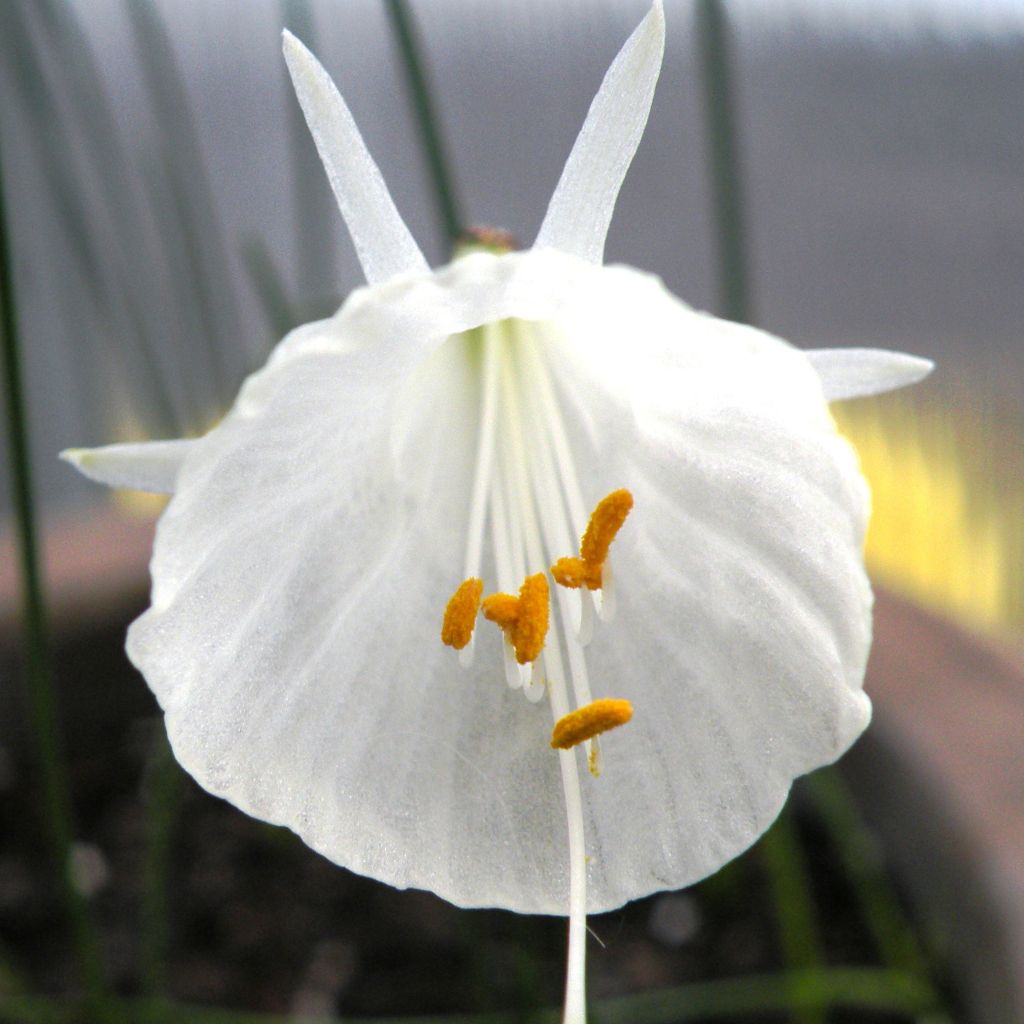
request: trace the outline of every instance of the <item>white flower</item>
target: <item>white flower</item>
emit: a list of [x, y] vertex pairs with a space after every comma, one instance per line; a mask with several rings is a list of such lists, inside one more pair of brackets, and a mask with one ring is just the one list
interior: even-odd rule
[[[308, 50], [286, 33], [284, 54], [368, 280], [331, 319], [294, 330], [247, 382], [225, 420], [201, 439], [65, 453], [86, 474], [110, 484], [174, 492], [155, 536], [152, 607], [131, 626], [127, 650], [160, 701], [177, 759], [202, 785], [258, 818], [287, 825], [328, 859], [394, 885], [428, 888], [456, 904], [571, 915], [568, 1020], [582, 1020], [583, 915], [704, 877], [750, 845], [775, 818], [795, 777], [840, 756], [870, 720], [862, 683], [871, 630], [871, 595], [860, 556], [869, 500], [853, 451], [836, 432], [826, 401], [884, 390], [921, 378], [930, 363], [879, 351], [802, 352], [760, 331], [693, 312], [647, 273], [601, 261], [617, 191], [644, 129], [663, 50], [663, 12], [657, 2], [613, 62], [576, 141], [533, 248], [524, 252], [474, 252], [432, 273], [409, 234], [339, 94]], [[528, 575], [551, 589], [550, 629], [522, 613], [544, 653], [516, 657], [515, 604], [487, 613], [506, 622], [508, 639], [475, 612], [477, 593], [462, 592], [470, 612], [453, 611], [455, 633], [476, 629], [461, 658], [439, 641], [446, 603], [464, 578], [481, 578], [484, 592], [516, 595]], [[604, 496], [626, 490], [634, 499], [609, 561], [580, 567], [600, 589], [569, 589], [549, 580], [549, 566], [576, 553], [591, 512]], [[580, 771], [587, 756], [596, 771], [596, 741], [552, 751], [552, 724], [599, 698], [573, 739], [635, 716], [603, 741], [600, 778]]]

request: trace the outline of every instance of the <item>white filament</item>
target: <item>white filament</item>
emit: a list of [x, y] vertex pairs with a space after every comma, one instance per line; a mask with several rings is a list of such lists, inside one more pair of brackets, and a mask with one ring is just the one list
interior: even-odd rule
[[517, 662], [512, 644], [507, 638], [503, 638], [502, 649], [505, 675], [508, 686], [513, 689], [520, 689], [523, 685], [523, 677], [520, 671], [521, 667]]
[[[523, 386], [528, 414], [525, 418], [530, 434], [530, 469], [533, 475], [534, 492], [541, 515], [541, 521], [547, 545], [549, 564], [555, 561], [559, 554], [575, 550], [561, 495], [568, 497], [567, 488], [559, 486], [559, 475], [552, 462], [551, 449], [556, 446], [548, 444], [541, 425], [551, 422], [540, 414], [538, 398], [542, 389], [541, 381], [547, 379], [547, 368], [536, 346], [536, 339], [523, 339], [523, 349], [533, 370], [529, 380], [533, 387]], [[566, 644], [577, 707], [589, 704], [592, 699], [580, 636], [570, 636], [567, 629]], [[577, 635], [582, 624], [580, 610], [582, 603], [578, 595], [564, 587], [556, 587], [563, 623], [577, 623]], [[571, 467], [571, 460], [566, 449], [566, 459]], [[588, 742], [586, 749], [589, 757], [590, 747]]]
[[530, 703], [537, 703], [542, 699], [546, 692], [545, 656], [543, 654], [531, 664], [531, 672], [529, 682], [523, 687], [525, 696]]
[[[481, 368], [480, 417], [467, 528], [465, 578], [482, 577], [484, 537], [489, 524], [494, 570], [499, 590], [513, 594], [529, 574], [544, 572], [561, 556], [575, 552], [586, 523], [586, 511], [565, 425], [559, 410], [539, 329], [533, 325], [507, 321], [483, 325], [470, 335], [480, 338]], [[593, 629], [594, 607], [590, 592], [557, 587], [551, 606], [552, 618], [543, 654], [528, 665], [520, 665], [508, 637], [502, 638], [502, 664], [508, 687], [522, 690], [529, 703], [539, 703], [547, 693], [554, 722], [592, 700], [583, 649]], [[569, 933], [564, 1024], [585, 1024], [586, 863], [583, 813], [576, 750], [558, 751], [565, 800], [569, 859]], [[585, 752], [593, 771], [599, 753], [592, 741], [586, 741]], [[464, 665], [472, 662], [472, 643], [459, 654]], [[572, 685], [571, 703], [563, 655], [563, 643]]]
[[[538, 508], [547, 529], [547, 513], [556, 514], [544, 499], [553, 495], [558, 506], [557, 521], [563, 522], [557, 488], [548, 493], [543, 487], [531, 488], [530, 470], [541, 460], [550, 468], [546, 439], [530, 438], [531, 461], [526, 459], [527, 446], [522, 427], [534, 418], [521, 415], [517, 390], [518, 378], [515, 355], [510, 345], [505, 345], [502, 373], [502, 391], [506, 444], [518, 501], [529, 564], [536, 571], [544, 571], [546, 560], [537, 515]], [[583, 816], [576, 755], [574, 750], [559, 750], [559, 757], [566, 808], [570, 870], [569, 929], [564, 1024], [585, 1024], [586, 861]], [[570, 713], [570, 708], [557, 628], [548, 633], [545, 655], [549, 684], [548, 691], [554, 722]], [[510, 338], [517, 352], [522, 349], [522, 339]], [[567, 634], [571, 666], [574, 662], [572, 642]], [[532, 389], [524, 387], [525, 397], [529, 398]]]
[[[509, 592], [514, 588], [514, 580], [520, 579], [517, 555], [516, 535], [509, 518], [507, 495], [503, 480], [505, 472], [493, 475], [491, 482], [491, 522], [492, 544], [499, 589]], [[512, 646], [506, 636], [502, 639], [502, 657], [505, 676], [508, 686], [514, 689], [522, 686], [522, 677]], [[499, 356], [495, 351], [495, 364]], [[502, 458], [502, 471], [506, 460]]]
[[593, 634], [595, 607], [592, 592], [589, 588], [581, 587], [578, 591], [580, 603], [580, 612], [578, 632], [578, 639], [581, 646], [585, 647], [590, 644]]
[[[526, 347], [540, 412], [544, 421], [557, 466], [557, 477], [568, 508], [576, 537], [581, 541], [589, 520], [563, 419], [555, 397], [550, 375], [541, 351], [537, 328], [531, 324], [532, 332], [531, 341]], [[570, 605], [574, 613], [569, 620], [575, 623], [580, 646], [586, 647], [592, 640], [594, 610], [603, 611], [603, 591], [594, 592], [585, 587], [571, 592], [573, 600]], [[576, 550], [575, 546], [567, 545], [564, 553]], [[602, 620], [611, 621], [602, 614]]]
[[581, 538], [589, 518], [583, 498], [563, 419], [555, 398], [547, 366], [541, 353], [536, 325], [527, 323], [523, 325], [530, 330], [530, 340], [524, 347], [531, 373], [531, 378], [558, 467], [559, 479], [569, 510], [574, 530]]
[[604, 623], [609, 623], [614, 619], [616, 608], [614, 577], [611, 555], [609, 554], [606, 558], [602, 568], [601, 590], [593, 594], [599, 617]]
[[479, 432], [468, 528], [464, 578], [479, 577], [486, 513], [494, 462], [495, 430], [497, 414], [500, 325], [488, 324], [471, 333], [470, 339], [477, 334], [481, 337], [482, 359], [481, 407]]
[[[467, 343], [471, 343], [474, 335], [480, 336], [482, 369], [480, 409], [480, 425], [467, 532], [467, 546], [464, 564], [464, 579], [477, 578], [481, 576], [481, 560], [487, 507], [493, 473], [494, 442], [498, 392], [498, 349], [500, 342], [500, 325], [487, 323], [470, 334]], [[475, 629], [468, 644], [459, 651], [459, 661], [463, 668], [469, 668], [474, 661]]]

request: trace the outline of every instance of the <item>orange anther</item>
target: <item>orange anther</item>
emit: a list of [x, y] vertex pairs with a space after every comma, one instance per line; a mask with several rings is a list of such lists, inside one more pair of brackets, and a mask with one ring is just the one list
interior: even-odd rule
[[518, 619], [520, 603], [519, 597], [502, 593], [496, 593], [485, 598], [483, 602], [483, 612], [485, 617], [506, 631], [513, 629]]
[[472, 636], [479, 607], [483, 586], [482, 580], [478, 578], [469, 578], [462, 582], [447, 603], [441, 631], [441, 640], [445, 644], [459, 650], [467, 646]]
[[551, 739], [551, 746], [556, 749], [569, 749], [604, 732], [624, 724], [631, 720], [633, 713], [632, 705], [628, 700], [622, 699], [606, 698], [597, 700], [581, 707], [559, 719], [554, 726]]
[[579, 557], [562, 557], [551, 568], [552, 576], [560, 585], [571, 588], [585, 587], [591, 590], [600, 589], [602, 585], [602, 570], [611, 544], [633, 506], [633, 497], [627, 489], [619, 489], [612, 492], [600, 501], [593, 512], [581, 542]]
[[502, 593], [490, 595], [483, 600], [482, 610], [485, 617], [500, 627], [513, 647], [519, 664], [526, 664], [535, 660], [542, 651], [548, 627], [549, 613], [549, 594], [547, 580], [542, 572], [527, 577], [520, 589], [518, 597]]
[[552, 577], [561, 585], [568, 588], [575, 588], [586, 587], [590, 589], [599, 589], [602, 582], [602, 565], [595, 566], [589, 566], [582, 559], [574, 557], [561, 557], [551, 568]]

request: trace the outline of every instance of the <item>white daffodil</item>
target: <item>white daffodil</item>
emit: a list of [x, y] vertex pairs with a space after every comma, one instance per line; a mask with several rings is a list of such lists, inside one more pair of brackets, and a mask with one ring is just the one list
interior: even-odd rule
[[871, 706], [861, 687], [871, 632], [871, 594], [861, 561], [869, 497], [852, 448], [837, 434], [826, 402], [906, 385], [928, 372], [927, 361], [877, 350], [803, 352], [765, 333], [692, 311], [650, 274], [601, 262], [616, 194], [645, 126], [663, 51], [664, 13], [657, 2], [612, 63], [570, 155], [533, 248], [520, 252], [473, 251], [431, 272], [398, 213], [339, 93], [311, 53], [286, 32], [283, 47], [296, 89], [368, 280], [332, 318], [293, 330], [245, 385], [226, 418], [203, 438], [64, 453], [87, 475], [112, 485], [174, 493], [156, 529], [151, 607], [130, 628], [127, 650], [160, 701], [177, 760], [206, 788], [258, 818], [286, 825], [332, 861], [397, 886], [430, 889], [455, 904], [570, 916], [566, 1021], [583, 1021], [584, 915], [703, 878], [750, 845], [777, 816], [794, 778], [838, 757], [867, 725]]

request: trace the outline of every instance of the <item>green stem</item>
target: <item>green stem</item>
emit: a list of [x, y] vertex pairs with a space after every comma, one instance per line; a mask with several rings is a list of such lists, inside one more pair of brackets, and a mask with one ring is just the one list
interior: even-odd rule
[[71, 876], [71, 807], [70, 786], [58, 721], [47, 617], [43, 596], [30, 461], [28, 431], [12, 263], [4, 197], [2, 163], [0, 159], [0, 338], [13, 506], [16, 525], [22, 597], [24, 641], [24, 675], [43, 793], [43, 810], [65, 907], [69, 918], [82, 981], [93, 1005], [93, 1020], [109, 1019], [105, 1012], [107, 988], [100, 958], [98, 936], [89, 908]]
[[745, 323], [753, 322], [746, 254], [746, 231], [731, 68], [731, 56], [728, 24], [720, 0], [698, 0], [696, 7], [697, 44], [704, 89], [704, 117], [708, 141], [709, 173], [712, 187], [717, 246], [719, 296], [722, 316]]
[[438, 126], [439, 122], [424, 68], [419, 56], [421, 48], [406, 0], [388, 0], [387, 6], [400, 49], [423, 146], [433, 184], [439, 219], [450, 244], [455, 245], [465, 225], [459, 212], [453, 176]]

